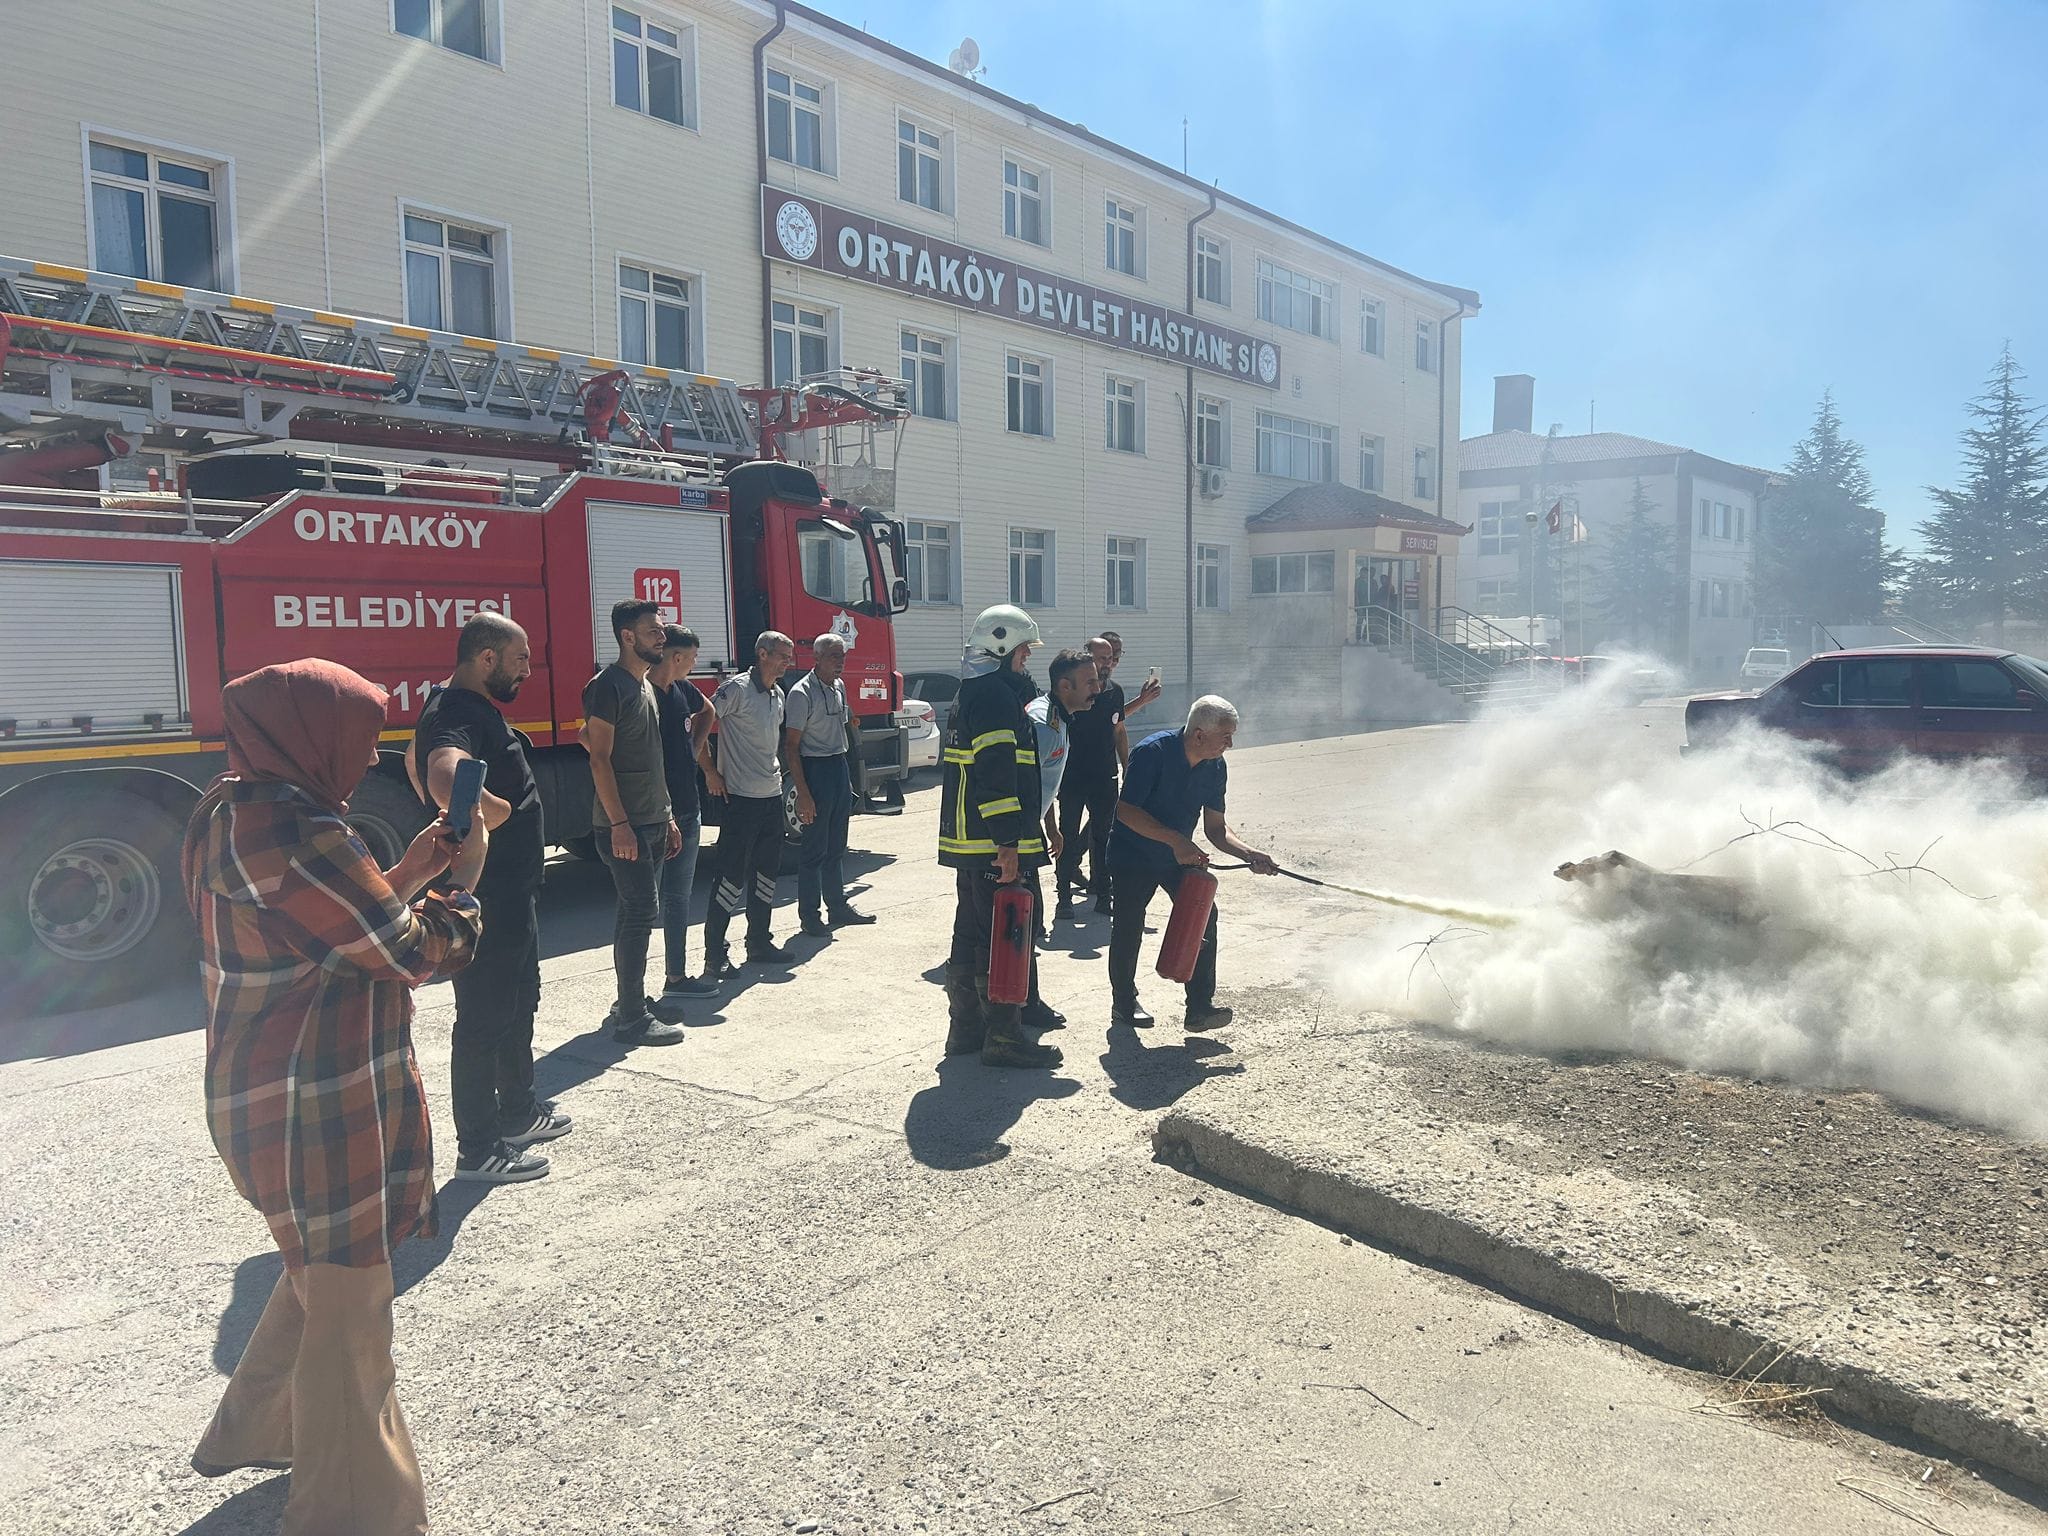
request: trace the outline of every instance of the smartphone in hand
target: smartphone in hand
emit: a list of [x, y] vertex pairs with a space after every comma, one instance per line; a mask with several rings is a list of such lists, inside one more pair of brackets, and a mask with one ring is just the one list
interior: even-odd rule
[[470, 833], [473, 815], [480, 799], [485, 775], [485, 764], [478, 758], [466, 757], [457, 762], [445, 818], [448, 827], [458, 840], [466, 839]]

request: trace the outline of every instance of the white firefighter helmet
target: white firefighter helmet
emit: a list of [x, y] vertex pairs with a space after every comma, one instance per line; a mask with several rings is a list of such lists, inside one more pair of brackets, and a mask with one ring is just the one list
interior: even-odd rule
[[970, 634], [967, 649], [999, 657], [1008, 656], [1019, 644], [1037, 645], [1040, 640], [1040, 633], [1034, 620], [1024, 611], [1016, 606], [1004, 604], [990, 607], [979, 615]]

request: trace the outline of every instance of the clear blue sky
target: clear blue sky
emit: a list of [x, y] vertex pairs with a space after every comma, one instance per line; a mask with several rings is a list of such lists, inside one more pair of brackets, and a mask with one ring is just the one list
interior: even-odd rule
[[1585, 431], [1592, 399], [1599, 424], [1761, 466], [1779, 466], [1829, 387], [1850, 433], [1864, 444], [1893, 539], [1905, 543], [1928, 508], [1925, 485], [1954, 483], [1961, 412], [2008, 339], [2048, 403], [2048, 5], [2035, 0], [1644, 4], [1639, 0], [1554, 0], [1538, 5], [1442, 0], [1368, 4], [1333, 0], [1041, 0], [1029, 5], [942, 0], [824, 0], [832, 13], [939, 63], [965, 34], [980, 43], [988, 84], [1177, 166], [1186, 116], [1192, 173], [1415, 273], [1479, 290], [1485, 309], [1466, 326], [1464, 432], [1488, 430], [1494, 373], [1537, 376], [1536, 426]]

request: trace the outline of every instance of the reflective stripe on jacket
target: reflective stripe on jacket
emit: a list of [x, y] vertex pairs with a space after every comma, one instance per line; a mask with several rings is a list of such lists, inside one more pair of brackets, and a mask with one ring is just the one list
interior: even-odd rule
[[1047, 851], [1039, 815], [1040, 789], [1035, 730], [1024, 708], [1036, 690], [1028, 677], [1005, 668], [963, 681], [953, 713], [953, 723], [942, 753], [942, 798], [938, 848], [941, 865], [977, 867], [992, 863], [999, 847], [1016, 845], [1021, 868], [1046, 862]]

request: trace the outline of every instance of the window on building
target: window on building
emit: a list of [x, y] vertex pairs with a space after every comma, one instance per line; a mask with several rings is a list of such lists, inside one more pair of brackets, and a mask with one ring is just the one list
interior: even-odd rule
[[1437, 481], [1434, 449], [1429, 447], [1418, 447], [1414, 453], [1414, 499], [1424, 501], [1433, 499], [1436, 494]]
[[1425, 319], [1418, 319], [1416, 323], [1415, 346], [1415, 367], [1421, 371], [1433, 373], [1437, 371], [1438, 362], [1437, 327], [1435, 322]]
[[1484, 617], [1499, 617], [1512, 614], [1518, 603], [1518, 582], [1513, 578], [1479, 578], [1474, 600], [1476, 613]]
[[1197, 608], [1206, 611], [1228, 611], [1230, 591], [1228, 564], [1229, 549], [1223, 545], [1198, 543], [1196, 547], [1195, 594]]
[[1143, 541], [1135, 538], [1111, 536], [1106, 539], [1106, 570], [1105, 607], [1112, 609], [1135, 609], [1143, 606], [1144, 587], [1143, 576]]
[[1509, 501], [1489, 501], [1480, 504], [1477, 528], [1478, 540], [1477, 553], [1481, 556], [1498, 556], [1513, 553], [1518, 546], [1516, 504]]
[[1261, 319], [1291, 329], [1313, 335], [1334, 339], [1336, 289], [1334, 285], [1281, 266], [1265, 258], [1260, 258], [1257, 264], [1259, 289], [1258, 314]]
[[1007, 429], [1013, 433], [1050, 437], [1053, 432], [1049, 384], [1051, 365], [1046, 359], [1011, 352], [1006, 362]]
[[1009, 535], [1009, 561], [1010, 601], [1018, 606], [1050, 605], [1053, 600], [1053, 533], [1049, 530], [1012, 528]]
[[941, 213], [947, 211], [945, 166], [948, 137], [940, 130], [908, 117], [898, 117], [898, 199]]
[[1143, 210], [1112, 197], [1105, 199], [1106, 239], [1106, 264], [1112, 270], [1138, 277], [1143, 276]]
[[694, 28], [667, 26], [636, 11], [614, 6], [611, 10], [614, 87], [614, 100], [618, 106], [681, 126], [696, 127]]
[[619, 356], [624, 362], [683, 370], [696, 368], [696, 329], [693, 320], [693, 279], [633, 264], [619, 264]]
[[770, 68], [767, 73], [768, 150], [770, 157], [801, 168], [829, 172], [825, 122], [827, 85]]
[[1335, 551], [1313, 551], [1276, 555], [1254, 556], [1252, 562], [1252, 592], [1254, 596], [1329, 593], [1335, 588]]
[[496, 63], [496, 0], [392, 0], [392, 24], [395, 31], [478, 59]]
[[502, 232], [479, 228], [408, 210], [403, 214], [406, 314], [410, 325], [487, 338], [498, 336], [505, 238]]
[[909, 406], [913, 414], [937, 420], [952, 420], [950, 388], [950, 340], [944, 337], [906, 329], [901, 332], [902, 376], [909, 387]]
[[1712, 501], [1707, 498], [1701, 498], [1699, 502], [1699, 536], [1703, 538], [1711, 536], [1712, 527]]
[[957, 524], [911, 520], [905, 523], [906, 580], [912, 602], [948, 605], [957, 604]]
[[1006, 235], [1037, 245], [1050, 245], [1050, 230], [1048, 188], [1049, 172], [1006, 155], [1003, 162], [1004, 200], [1004, 231]]
[[1105, 407], [1106, 447], [1113, 451], [1140, 453], [1144, 452], [1143, 385], [1140, 381], [1113, 375], [1106, 375]]
[[1257, 418], [1256, 468], [1259, 474], [1315, 482], [1335, 480], [1334, 427], [1268, 412], [1259, 412]]
[[214, 291], [227, 287], [224, 204], [226, 176], [224, 164], [166, 155], [154, 150], [92, 139], [88, 148], [92, 261], [97, 270]]
[[1711, 598], [1710, 582], [1702, 579], [1698, 584], [1698, 616], [1705, 617], [1710, 616]]
[[1738, 505], [1734, 510], [1734, 540], [1738, 543], [1745, 542], [1745, 509]]
[[1361, 298], [1360, 323], [1360, 342], [1362, 351], [1373, 356], [1385, 356], [1385, 336], [1386, 310], [1384, 301], [1374, 298]]
[[1229, 410], [1227, 402], [1216, 397], [1198, 396], [1195, 429], [1196, 462], [1201, 466], [1215, 468], [1228, 468], [1230, 460], [1229, 443]]
[[777, 298], [772, 303], [774, 384], [781, 386], [792, 386], [804, 379], [828, 373], [832, 370], [831, 315], [828, 310], [793, 298]]
[[1364, 433], [1360, 440], [1359, 484], [1361, 489], [1376, 492], [1384, 490], [1385, 441], [1383, 437]]
[[1730, 540], [1734, 537], [1733, 524], [1733, 509], [1728, 503], [1715, 503], [1715, 529], [1717, 537]]
[[1196, 289], [1198, 298], [1227, 308], [1230, 304], [1229, 242], [1198, 232], [1196, 243]]

